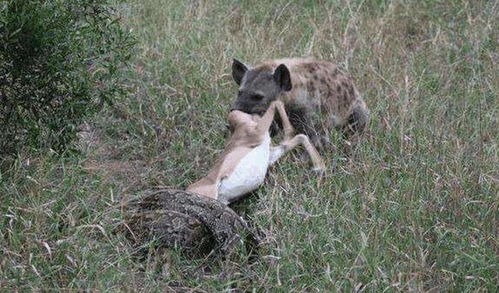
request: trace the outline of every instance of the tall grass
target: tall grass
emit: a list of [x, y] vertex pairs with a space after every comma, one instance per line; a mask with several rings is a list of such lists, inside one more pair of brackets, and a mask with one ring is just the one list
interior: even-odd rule
[[[87, 124], [81, 135], [81, 156], [59, 159], [47, 156], [32, 158], [20, 155], [16, 165], [0, 178], [0, 289], [48, 289], [153, 290], [188, 288], [211, 292], [234, 289], [245, 291], [495, 291], [499, 281], [498, 234], [498, 92], [499, 88], [497, 38], [499, 12], [497, 1], [171, 1], [148, 0], [135, 2], [123, 7], [123, 18], [139, 39], [136, 60], [125, 85], [134, 93]], [[373, 115], [366, 139], [350, 161], [334, 148], [324, 154], [329, 169], [323, 178], [315, 178], [306, 164], [290, 158], [272, 168], [265, 186], [234, 208], [266, 235], [258, 259], [238, 264], [224, 262], [207, 264], [204, 260], [190, 260], [173, 250], [159, 261], [152, 257], [142, 260], [133, 257], [134, 249], [115, 229], [121, 221], [120, 202], [157, 185], [182, 188], [205, 173], [223, 148], [227, 112], [237, 89], [229, 74], [232, 57], [254, 64], [267, 58], [312, 56], [342, 64], [353, 75]], [[334, 146], [342, 144], [338, 134], [332, 133]]]

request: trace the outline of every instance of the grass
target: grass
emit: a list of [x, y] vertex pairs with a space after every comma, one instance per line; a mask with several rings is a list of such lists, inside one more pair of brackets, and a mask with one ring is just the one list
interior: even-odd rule
[[[498, 231], [498, 107], [497, 91], [499, 87], [497, 39], [499, 16], [497, 1], [194, 1], [146, 0], [123, 5], [123, 19], [137, 37], [138, 44], [132, 69], [126, 72], [130, 94], [86, 124], [79, 145], [82, 154], [61, 158], [50, 153], [36, 156], [20, 155], [13, 168], [0, 175], [0, 291], [50, 289], [115, 291], [120, 290], [161, 291], [181, 287], [210, 292], [238, 290], [245, 291], [496, 291], [499, 282]], [[259, 257], [254, 261], [212, 263], [207, 267], [205, 261], [188, 259], [173, 249], [159, 266], [153, 257], [140, 262], [133, 255], [134, 249], [116, 229], [122, 219], [119, 203], [157, 185], [183, 188], [207, 171], [225, 144], [225, 117], [237, 89], [230, 75], [230, 63], [234, 57], [253, 64], [266, 59], [310, 55], [342, 64], [354, 77], [371, 110], [372, 120], [366, 138], [351, 161], [346, 159], [333, 149], [324, 154], [330, 168], [322, 179], [315, 178], [306, 165], [289, 158], [271, 169], [266, 185], [234, 208], [267, 236]], [[338, 134], [332, 133], [334, 145], [342, 144]]]

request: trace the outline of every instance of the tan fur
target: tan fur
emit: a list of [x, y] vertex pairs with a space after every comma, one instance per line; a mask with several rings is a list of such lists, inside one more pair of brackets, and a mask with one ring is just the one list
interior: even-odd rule
[[243, 157], [249, 153], [253, 148], [261, 144], [267, 133], [274, 118], [276, 109], [279, 113], [282, 121], [285, 134], [283, 142], [278, 147], [282, 148], [282, 155], [299, 144], [303, 144], [310, 155], [315, 168], [319, 170], [325, 169], [325, 166], [319, 154], [304, 135], [298, 135], [292, 138], [291, 137], [293, 130], [286, 113], [284, 109], [284, 105], [279, 101], [274, 101], [261, 118], [257, 115], [252, 115], [239, 111], [232, 111], [229, 115], [229, 122], [234, 130], [232, 135], [221, 157], [207, 175], [189, 186], [186, 191], [194, 192], [212, 198], [217, 199], [218, 193], [218, 187], [221, 180], [229, 176], [234, 170]]

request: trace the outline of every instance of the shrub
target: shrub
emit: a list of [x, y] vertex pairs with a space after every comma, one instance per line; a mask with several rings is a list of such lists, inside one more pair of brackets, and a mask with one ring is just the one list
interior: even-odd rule
[[5, 0], [0, 3], [0, 156], [5, 159], [23, 149], [39, 150], [50, 148], [58, 152], [63, 151], [75, 137], [79, 125], [97, 111], [103, 103], [110, 103], [120, 92], [120, 70], [129, 58], [133, 40], [122, 24], [116, 10], [108, 0]]

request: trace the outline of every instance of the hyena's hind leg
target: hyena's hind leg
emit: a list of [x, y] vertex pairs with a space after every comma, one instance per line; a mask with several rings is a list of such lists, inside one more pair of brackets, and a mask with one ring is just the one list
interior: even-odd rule
[[344, 139], [352, 146], [356, 146], [360, 141], [370, 120], [370, 113], [366, 106], [359, 105], [359, 106], [354, 107], [351, 113], [348, 117], [345, 125], [343, 126], [341, 131]]

